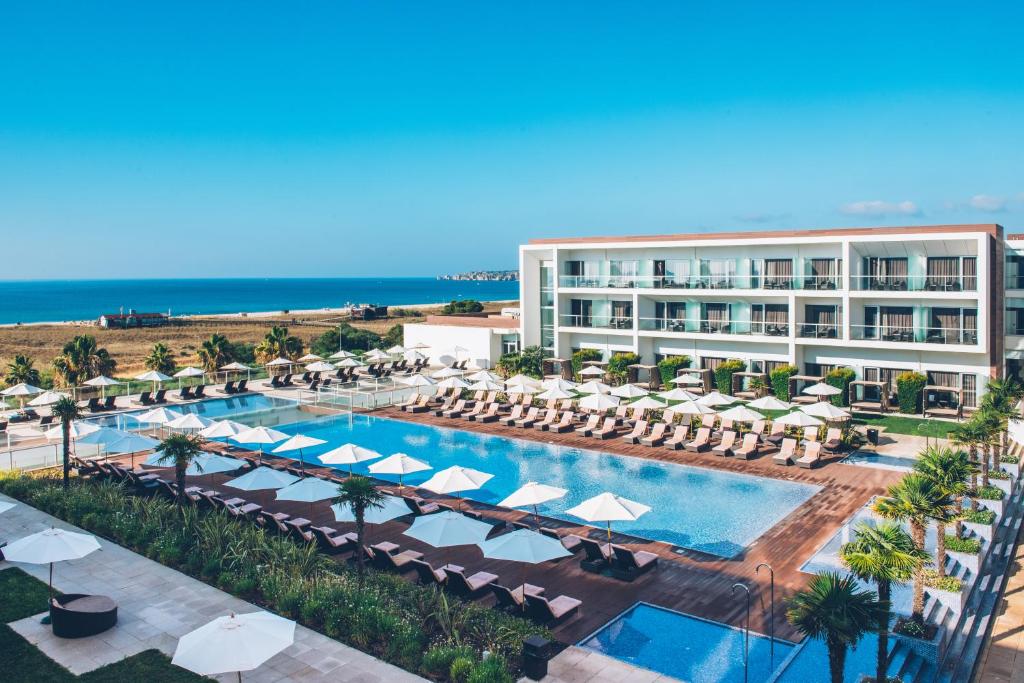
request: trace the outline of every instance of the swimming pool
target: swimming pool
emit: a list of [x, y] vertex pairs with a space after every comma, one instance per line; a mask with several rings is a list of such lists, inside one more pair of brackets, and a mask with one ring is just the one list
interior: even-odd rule
[[[639, 603], [581, 642], [580, 646], [653, 671], [696, 683], [742, 683], [744, 679], [744, 632], [740, 629], [643, 603]], [[749, 639], [749, 682], [760, 683], [767, 681], [781, 668], [796, 647], [791, 642], [775, 639], [773, 657], [769, 637], [751, 632]]]
[[[654, 509], [635, 522], [616, 522], [613, 529], [724, 557], [733, 557], [820, 489], [815, 486], [700, 468], [439, 427], [368, 415], [314, 416], [298, 410], [293, 402], [261, 396], [211, 400], [191, 406], [174, 406], [212, 418], [230, 417], [243, 423], [272, 425], [289, 434], [300, 433], [326, 440], [327, 445], [302, 451], [305, 460], [315, 462], [315, 456], [349, 441], [387, 455], [400, 451], [430, 463], [435, 470], [406, 476], [404, 482], [413, 485], [427, 480], [434, 472], [457, 464], [495, 474], [484, 489], [466, 493], [469, 499], [495, 504], [528, 481], [537, 481], [569, 489], [568, 496], [541, 507], [542, 513], [571, 520], [563, 511], [604, 490], [650, 505]], [[369, 462], [355, 467], [356, 472], [366, 473]]]

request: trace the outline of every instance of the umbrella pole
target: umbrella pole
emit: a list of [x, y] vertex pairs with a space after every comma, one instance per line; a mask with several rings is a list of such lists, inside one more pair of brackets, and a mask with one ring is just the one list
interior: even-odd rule
[[539, 519], [538, 507], [535, 503], [533, 506], [534, 511], [534, 515], [535, 521], [539, 529], [540, 524]]
[[611, 541], [612, 539], [610, 525], [610, 521], [606, 521], [607, 527], [607, 533], [608, 546], [609, 553], [611, 550]]

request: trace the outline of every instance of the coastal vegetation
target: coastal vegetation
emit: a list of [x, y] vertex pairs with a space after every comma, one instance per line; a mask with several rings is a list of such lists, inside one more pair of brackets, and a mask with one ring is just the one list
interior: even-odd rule
[[20, 383], [25, 383], [33, 385], [39, 385], [41, 380], [39, 371], [34, 365], [34, 361], [29, 357], [19, 353], [7, 366], [4, 376], [4, 380], [8, 386], [13, 386]]
[[518, 352], [503, 355], [496, 364], [496, 371], [505, 378], [520, 374], [540, 379], [543, 373], [543, 353], [539, 346], [529, 346]]
[[78, 335], [64, 345], [61, 354], [52, 362], [55, 373], [55, 385], [62, 387], [71, 387], [78, 386], [87, 379], [101, 375], [111, 375], [117, 366], [117, 362], [113, 359], [105, 348], [98, 346], [96, 339], [93, 335]]
[[168, 375], [174, 374], [176, 367], [176, 363], [170, 350], [164, 342], [157, 342], [153, 346], [144, 361], [145, 367], [149, 370], [156, 371]]
[[260, 363], [266, 363], [277, 358], [286, 358], [294, 361], [303, 355], [304, 343], [299, 337], [289, 334], [289, 328], [275, 325], [267, 332], [262, 341], [255, 346], [254, 353], [256, 361]]
[[462, 300], [453, 300], [442, 308], [441, 314], [446, 315], [453, 315], [473, 313], [478, 313], [483, 311], [484, 307], [481, 302], [471, 299], [466, 299]]

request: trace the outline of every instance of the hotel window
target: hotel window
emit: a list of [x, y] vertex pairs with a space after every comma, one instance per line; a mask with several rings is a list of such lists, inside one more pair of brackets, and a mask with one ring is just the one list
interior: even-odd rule
[[840, 321], [839, 307], [835, 305], [809, 304], [805, 306], [804, 323], [801, 330], [801, 336], [816, 338], [838, 338], [838, 333]]
[[700, 263], [700, 275], [702, 282], [702, 286], [713, 288], [732, 288], [735, 280], [736, 272], [736, 261], [728, 259], [703, 259]]
[[701, 368], [709, 370], [713, 372], [727, 359], [719, 357], [708, 357], [706, 356], [701, 358]]
[[565, 262], [565, 273], [568, 277], [567, 286], [588, 287], [593, 287], [600, 286], [599, 273], [599, 264], [594, 261], [573, 260]]
[[943, 307], [930, 308], [929, 324], [926, 341], [933, 343], [973, 344], [977, 342], [977, 309], [970, 309]]
[[610, 279], [609, 286], [618, 287], [634, 287], [638, 272], [638, 261], [611, 260], [609, 263], [609, 271]]
[[962, 288], [967, 291], [975, 291], [977, 288], [977, 258], [972, 256], [962, 258], [962, 269], [963, 273]]
[[764, 288], [769, 289], [788, 289], [792, 288], [793, 275], [793, 261], [790, 259], [764, 259]]
[[686, 302], [665, 302], [659, 301], [655, 303], [655, 313], [657, 328], [662, 330], [671, 331], [685, 331], [686, 308]]
[[788, 324], [788, 304], [751, 304], [751, 332], [755, 334], [765, 334], [773, 336], [785, 336], [789, 335]]
[[879, 339], [885, 341], [900, 341], [909, 342], [914, 341], [913, 316], [913, 307], [883, 306], [866, 306], [864, 310], [864, 339]]
[[837, 289], [839, 285], [839, 279], [842, 275], [841, 268], [841, 260], [834, 258], [813, 258], [808, 261], [808, 275], [804, 285], [806, 289], [828, 290]]
[[1024, 289], [1024, 254], [1010, 254], [1006, 255], [1005, 284], [1006, 289]]
[[763, 372], [770, 375], [773, 371], [780, 367], [784, 366], [789, 365], [788, 361], [770, 360], [764, 360], [763, 363]]
[[575, 327], [593, 327], [593, 322], [592, 314], [593, 304], [593, 300], [570, 299], [570, 317], [568, 324]]
[[925, 289], [929, 291], [959, 291], [961, 287], [960, 270], [961, 263], [959, 257], [927, 257]]
[[814, 377], [824, 377], [836, 367], [836, 365], [815, 363], [805, 363], [805, 374]]
[[501, 336], [501, 343], [502, 355], [517, 353], [520, 349], [519, 338], [519, 334], [509, 334]]
[[895, 290], [902, 291], [907, 290], [908, 262], [907, 257], [867, 257], [864, 261], [864, 270], [867, 279], [865, 289], [878, 290]]
[[676, 287], [687, 286], [689, 282], [690, 272], [690, 262], [687, 260], [655, 260], [653, 263], [654, 279], [653, 283], [655, 287]]
[[540, 316], [541, 320], [540, 333], [540, 344], [544, 357], [550, 357], [554, 355], [554, 329], [555, 323], [554, 300], [554, 285], [555, 271], [551, 261], [544, 261], [540, 267]]
[[[973, 374], [939, 371], [928, 371], [926, 375], [928, 385], [958, 389], [963, 390], [963, 407], [976, 407], [977, 399], [977, 376]], [[937, 392], [925, 397], [925, 401], [948, 401], [950, 407], [957, 407], [958, 395], [954, 393]]]
[[701, 331], [707, 333], [728, 333], [730, 330], [731, 312], [731, 305], [723, 303], [707, 303], [702, 305], [701, 326]]
[[611, 301], [611, 317], [610, 326], [619, 329], [633, 329], [633, 314], [631, 301]]
[[1020, 336], [1024, 335], [1024, 300], [1018, 300], [1008, 299], [1005, 316], [1006, 322], [1006, 335]]

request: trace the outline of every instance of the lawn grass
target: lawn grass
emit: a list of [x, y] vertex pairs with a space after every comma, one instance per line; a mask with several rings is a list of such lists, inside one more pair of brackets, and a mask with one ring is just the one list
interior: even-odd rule
[[47, 584], [29, 575], [17, 567], [0, 571], [0, 630], [0, 679], [6, 683], [34, 683], [40, 681], [51, 683], [124, 683], [128, 681], [143, 681], [159, 683], [195, 683], [208, 680], [170, 663], [170, 659], [157, 650], [149, 650], [81, 676], [75, 676], [52, 660], [5, 624], [45, 611], [48, 598]]
[[881, 416], [861, 417], [855, 418], [854, 423], [871, 427], [883, 427], [887, 433], [921, 436], [927, 436], [933, 438], [948, 438], [948, 433], [956, 428], [956, 423], [932, 419], [885, 415]]

